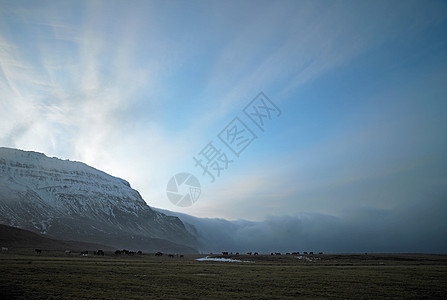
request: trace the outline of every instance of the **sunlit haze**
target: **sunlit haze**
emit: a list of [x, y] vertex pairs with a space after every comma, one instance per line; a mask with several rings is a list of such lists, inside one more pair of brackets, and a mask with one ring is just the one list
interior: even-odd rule
[[[348, 219], [350, 223], [365, 222], [372, 226], [384, 216], [387, 225], [402, 229], [412, 223], [423, 232], [446, 227], [447, 185], [447, 2], [443, 1], [0, 1], [0, 146], [36, 151], [64, 159], [77, 160], [126, 180], [140, 193], [148, 205], [200, 217], [255, 220], [285, 216], [296, 217], [307, 213]], [[169, 201], [166, 192], [168, 180], [180, 171], [196, 175], [202, 186], [200, 198], [190, 207], [179, 207]], [[257, 137], [238, 157], [220, 142], [218, 135], [235, 117], [239, 117]], [[234, 161], [212, 181], [193, 160], [211, 140]], [[262, 132], [242, 111], [261, 91], [282, 111], [269, 120]]]

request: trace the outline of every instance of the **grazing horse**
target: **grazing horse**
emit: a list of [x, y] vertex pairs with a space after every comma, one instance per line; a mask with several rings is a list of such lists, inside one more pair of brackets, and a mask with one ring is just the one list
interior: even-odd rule
[[155, 256], [163, 256], [163, 253], [162, 252], [159, 252], [155, 253]]
[[138, 251], [137, 253], [138, 255], [142, 255], [142, 251]]
[[252, 254], [252, 252], [247, 252], [246, 254], [251, 256]]
[[299, 252], [292, 252], [292, 255], [299, 255]]
[[315, 254], [311, 251], [310, 253], [309, 251], [309, 255], [313, 255]]
[[116, 250], [115, 253], [115, 255], [121, 255], [122, 253], [122, 251], [120, 250]]
[[223, 250], [222, 255], [228, 255], [228, 252], [224, 251]]
[[259, 255], [258, 252], [255, 252], [254, 254], [255, 256]]
[[42, 250], [40, 249], [35, 249], [36, 254], [41, 254]]
[[82, 256], [88, 256], [88, 251], [84, 251], [80, 253]]
[[321, 255], [324, 253], [322, 252], [317, 253], [320, 255]]
[[281, 253], [280, 252], [276, 252], [275, 255], [281, 255]]
[[183, 258], [185, 256], [182, 254], [181, 253], [180, 258]]
[[172, 254], [168, 254], [169, 259], [170, 258], [174, 258], [174, 255]]
[[287, 252], [286, 255], [290, 255], [292, 254]]

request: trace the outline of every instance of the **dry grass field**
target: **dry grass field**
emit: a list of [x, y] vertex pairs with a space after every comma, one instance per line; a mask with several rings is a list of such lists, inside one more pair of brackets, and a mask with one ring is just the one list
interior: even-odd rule
[[322, 298], [357, 299], [404, 298], [447, 299], [447, 255], [401, 254], [344, 254], [334, 255], [328, 254], [309, 256], [284, 255], [278, 256], [264, 255], [254, 256], [242, 255], [229, 257], [251, 262], [231, 262], [195, 261], [206, 255], [189, 255], [171, 258], [165, 255], [158, 257], [153, 254], [147, 254], [131, 256], [116, 256], [112, 252], [100, 257], [91, 255], [84, 257], [77, 253], [66, 254], [61, 251], [47, 251], [37, 254], [30, 250], [0, 252], [0, 299], [298, 299], [315, 299]]

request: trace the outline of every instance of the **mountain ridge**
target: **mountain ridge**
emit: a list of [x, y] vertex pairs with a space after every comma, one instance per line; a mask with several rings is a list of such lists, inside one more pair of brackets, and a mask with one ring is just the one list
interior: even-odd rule
[[150, 208], [143, 199], [138, 191], [134, 190], [126, 180], [113, 176], [80, 162], [47, 157], [43, 153], [0, 147], [0, 223], [26, 229], [64, 239], [71, 239], [89, 242], [94, 241], [117, 247], [125, 247], [125, 244], [142, 245], [145, 251], [156, 251], [158, 247], [166, 250], [170, 248], [185, 252], [195, 252], [195, 238], [190, 235], [179, 218], [165, 215]]

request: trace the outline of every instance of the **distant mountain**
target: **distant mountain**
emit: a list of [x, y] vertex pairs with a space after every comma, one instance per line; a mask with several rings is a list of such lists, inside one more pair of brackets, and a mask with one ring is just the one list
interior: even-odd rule
[[3, 247], [9, 248], [9, 250], [17, 249], [34, 249], [36, 248], [46, 250], [96, 250], [100, 249], [103, 250], [115, 250], [115, 248], [108, 246], [99, 244], [73, 241], [63, 241], [49, 238], [27, 230], [0, 224], [0, 246]]
[[127, 181], [114, 177], [80, 162], [50, 158], [40, 153], [0, 147], [0, 223], [33, 231], [59, 239], [100, 243], [119, 248], [128, 248], [146, 251], [166, 251], [190, 253], [195, 252], [196, 240], [185, 228], [183, 223], [176, 217], [166, 215], [151, 209], [136, 190], [132, 189]]

